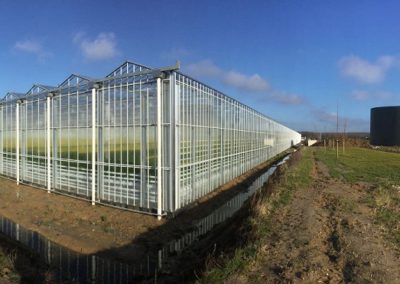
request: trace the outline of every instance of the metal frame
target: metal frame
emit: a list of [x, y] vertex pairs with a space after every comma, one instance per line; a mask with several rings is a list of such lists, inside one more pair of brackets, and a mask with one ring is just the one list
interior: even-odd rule
[[175, 202], [175, 209], [181, 208], [191, 203], [222, 185], [290, 147], [300, 142], [300, 134], [286, 127], [250, 108], [204, 84], [180, 73], [176, 73], [173, 78], [178, 111], [176, 111], [176, 125], [175, 125], [177, 149], [175, 192], [177, 196]]
[[50, 192], [56, 192], [90, 200], [93, 205], [97, 203], [154, 214], [160, 217], [169, 212], [177, 211], [229, 181], [290, 147], [300, 142], [300, 134], [284, 126], [243, 104], [192, 78], [178, 72], [179, 62], [174, 66], [155, 69], [126, 61], [104, 78], [96, 79], [72, 74], [57, 87], [35, 85], [25, 94], [9, 93], [0, 103], [0, 174], [14, 178], [19, 182], [32, 184], [43, 188]]

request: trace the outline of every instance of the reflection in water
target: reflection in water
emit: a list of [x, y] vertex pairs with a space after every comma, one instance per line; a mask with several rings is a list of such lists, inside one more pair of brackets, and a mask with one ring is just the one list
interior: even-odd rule
[[143, 264], [135, 266], [129, 265], [115, 261], [103, 259], [94, 255], [86, 255], [75, 252], [48, 240], [43, 236], [36, 232], [26, 229], [10, 220], [4, 217], [0, 216], [0, 229], [3, 234], [18, 241], [39, 254], [44, 261], [57, 269], [56, 276], [59, 283], [67, 281], [90, 282], [96, 283], [100, 282], [105, 283], [130, 283], [129, 279], [134, 279], [138, 277], [150, 276], [151, 272], [150, 265]]
[[190, 232], [171, 242], [159, 250], [150, 250], [146, 259], [137, 264], [128, 264], [104, 258], [94, 255], [86, 255], [75, 252], [53, 242], [36, 232], [26, 229], [10, 220], [0, 215], [0, 233], [10, 238], [18, 241], [32, 250], [38, 253], [45, 262], [56, 268], [56, 275], [58, 282], [70, 281], [100, 283], [130, 283], [135, 280], [156, 276], [157, 270], [161, 268], [162, 264], [168, 262], [169, 256], [186, 248], [200, 237], [210, 231], [216, 225], [226, 220], [239, 210], [243, 204], [254, 192], [262, 187], [271, 175], [275, 172], [276, 168], [288, 160], [290, 156], [287, 156], [276, 164], [271, 167], [254, 181], [246, 190], [238, 194], [204, 218], [194, 221], [194, 229]]

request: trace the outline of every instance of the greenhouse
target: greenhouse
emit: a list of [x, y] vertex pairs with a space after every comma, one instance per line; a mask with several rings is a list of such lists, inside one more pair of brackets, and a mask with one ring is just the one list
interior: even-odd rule
[[179, 66], [160, 68], [151, 68], [131, 62], [125, 62], [105, 77], [97, 79], [72, 74], [58, 86], [35, 85], [26, 93], [7, 93], [0, 103], [0, 174], [16, 179], [17, 183], [31, 184], [47, 190], [90, 200], [92, 204], [100, 203], [161, 216], [180, 209], [261, 163], [300, 142], [300, 134], [206, 85], [179, 72]]

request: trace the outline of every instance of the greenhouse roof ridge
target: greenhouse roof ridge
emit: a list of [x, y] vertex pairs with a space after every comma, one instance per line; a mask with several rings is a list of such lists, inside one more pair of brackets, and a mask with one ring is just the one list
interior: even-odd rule
[[32, 86], [37, 86], [47, 90], [50, 90], [55, 88], [55, 86], [46, 85], [40, 84], [35, 84]]
[[[0, 101], [10, 101], [15, 100], [35, 94], [50, 93], [56, 93], [60, 90], [72, 86], [76, 86], [82, 83], [89, 84], [90, 88], [94, 85], [102, 84], [102, 82], [125, 78], [134, 75], [140, 75], [151, 74], [156, 78], [163, 77], [164, 73], [175, 72], [178, 74], [184, 76], [232, 100], [254, 111], [260, 115], [280, 124], [288, 128], [290, 128], [280, 122], [257, 110], [222, 92], [211, 86], [180, 71], [180, 62], [176, 61], [175, 65], [156, 68], [152, 68], [129, 60], [126, 60], [105, 77], [101, 78], [94, 78], [87, 76], [73, 73], [69, 76], [60, 84], [57, 87], [40, 84], [34, 84], [26, 94], [14, 92], [7, 93]], [[31, 92], [36, 87], [42, 90], [38, 92]]]
[[57, 88], [53, 86], [51, 86], [40, 84], [34, 84], [28, 91], [27, 93], [26, 91], [26, 96], [43, 93], [43, 92], [51, 90]]
[[[175, 71], [179, 69], [179, 62], [177, 62], [175, 66], [171, 66], [162, 68], [150, 68], [144, 65], [140, 64], [130, 61], [125, 61], [120, 65], [109, 75], [103, 78], [94, 78], [87, 76], [73, 73], [66, 78], [62, 83], [57, 86], [51, 86], [43, 84], [33, 84], [31, 88], [25, 93], [15, 92], [8, 92], [0, 101], [8, 101], [15, 100], [37, 94], [56, 92], [60, 89], [65, 88], [69, 86], [74, 86], [78, 85], [83, 82], [88, 83], [96, 83], [120, 77], [122, 78], [132, 73], [140, 73], [145, 74], [153, 72], [156, 72], [156, 74], [167, 71]], [[124, 74], [116, 75], [115, 72], [125, 67], [127, 72]], [[132, 70], [128, 70], [133, 66], [137, 66], [144, 69], [139, 71], [134, 69]]]
[[69, 81], [70, 82], [73, 80], [77, 80], [77, 84], [79, 84], [79, 81], [85, 81], [89, 82], [91, 81], [95, 81], [95, 79], [87, 76], [81, 75], [74, 73], [73, 73], [65, 79], [62, 83], [57, 86], [60, 87], [61, 87], [69, 85]]
[[15, 100], [25, 96], [25, 94], [24, 93], [12, 92], [7, 92], [6, 94], [0, 101], [6, 101]]
[[[130, 72], [129, 72], [129, 68], [132, 66], [133, 69], [133, 66], [138, 67], [149, 70], [151, 70], [154, 68], [149, 67], [139, 63], [133, 62], [135, 61], [125, 60], [124, 62], [117, 67], [111, 72], [107, 75], [106, 76], [106, 77], [110, 77], [115, 76], [115, 73], [119, 71], [119, 73], [132, 73]], [[128, 72], [124, 72], [124, 68], [126, 70], [128, 70]]]

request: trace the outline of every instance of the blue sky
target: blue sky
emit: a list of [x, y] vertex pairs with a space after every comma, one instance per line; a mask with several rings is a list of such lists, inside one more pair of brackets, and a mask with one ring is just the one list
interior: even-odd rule
[[338, 102], [342, 126], [346, 120], [348, 131], [369, 131], [369, 114], [371, 106], [400, 105], [400, 85], [397, 78], [400, 74], [400, 19], [398, 15], [400, 5], [398, 1], [223, 1], [65, 1], [55, 0], [15, 1], [0, 0], [0, 92], [3, 96], [9, 91], [27, 92], [33, 83], [57, 85], [72, 73], [102, 78], [125, 60], [135, 61], [151, 67], [172, 66], [178, 58], [183, 71], [273, 118], [297, 130], [326, 131], [336, 131], [336, 107]]

